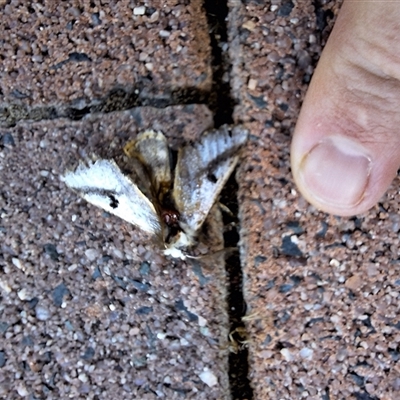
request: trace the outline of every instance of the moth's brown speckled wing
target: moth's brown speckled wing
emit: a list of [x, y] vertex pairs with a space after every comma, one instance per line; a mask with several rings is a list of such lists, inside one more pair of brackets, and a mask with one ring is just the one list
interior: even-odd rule
[[135, 139], [127, 143], [124, 148], [124, 152], [129, 158], [139, 160], [145, 168], [150, 179], [151, 186], [153, 191], [153, 195], [157, 201], [162, 202], [164, 194], [171, 188], [171, 169], [168, 143], [165, 137], [162, 133], [151, 130], [146, 130], [138, 135]]
[[189, 230], [192, 235], [199, 230], [206, 218], [211, 208], [216, 201], [223, 187], [236, 165], [239, 157], [235, 154], [238, 150], [247, 140], [247, 131], [239, 127], [222, 126], [219, 130], [207, 132], [200, 141], [186, 146], [179, 150], [173, 190], [173, 199], [181, 217], [182, 224], [186, 225], [185, 230]]
[[153, 205], [132, 180], [128, 176], [124, 175], [116, 163], [111, 160], [98, 160], [94, 162], [91, 161], [86, 164], [80, 163], [75, 171], [70, 171], [64, 174], [61, 178], [70, 188], [76, 191], [87, 201], [117, 216], [151, 234], [157, 237], [162, 237], [162, 232], [161, 221]]

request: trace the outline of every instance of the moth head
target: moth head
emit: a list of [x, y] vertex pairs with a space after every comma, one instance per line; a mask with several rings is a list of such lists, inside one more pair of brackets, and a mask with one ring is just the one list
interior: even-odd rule
[[175, 227], [179, 225], [179, 223], [180, 215], [178, 211], [171, 209], [162, 209], [161, 214], [161, 218], [164, 223], [168, 226], [171, 227]]

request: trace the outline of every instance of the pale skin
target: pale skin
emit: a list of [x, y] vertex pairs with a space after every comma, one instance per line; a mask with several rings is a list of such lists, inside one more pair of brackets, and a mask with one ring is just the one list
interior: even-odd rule
[[400, 166], [400, 1], [375, 1], [345, 0], [332, 32], [314, 74], [297, 122], [291, 148], [291, 159], [293, 175], [299, 190], [308, 201], [322, 211], [341, 216], [349, 216], [366, 212], [380, 200], [390, 185]]

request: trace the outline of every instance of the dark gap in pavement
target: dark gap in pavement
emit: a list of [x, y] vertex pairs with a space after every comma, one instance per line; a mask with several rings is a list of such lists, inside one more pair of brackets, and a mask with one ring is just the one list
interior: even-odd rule
[[[248, 376], [248, 351], [246, 346], [243, 342], [246, 338], [245, 326], [242, 319], [246, 314], [246, 306], [243, 294], [243, 277], [239, 251], [234, 251], [226, 257], [226, 268], [229, 285], [227, 302], [230, 322], [230, 331], [229, 376], [231, 396], [234, 400], [248, 400], [253, 399], [253, 393]], [[231, 63], [228, 53], [228, 31], [226, 22], [229, 11], [226, 0], [205, 0], [204, 6], [208, 20], [210, 39], [212, 48], [213, 86], [208, 106], [214, 112], [214, 123], [216, 127], [226, 123], [233, 124], [233, 113], [235, 102], [231, 95], [230, 78]], [[238, 187], [234, 172], [222, 191], [220, 200], [233, 214], [224, 213], [224, 225], [226, 229], [224, 233], [224, 240], [225, 248], [238, 247], [239, 235], [237, 226], [238, 204], [237, 197]]]
[[[231, 95], [230, 78], [231, 65], [228, 53], [228, 40], [226, 19], [229, 11], [226, 0], [205, 0], [204, 5], [208, 21], [209, 32], [212, 50], [213, 85], [211, 91], [202, 91], [195, 87], [173, 90], [166, 89], [163, 93], [153, 94], [145, 81], [140, 83], [135, 87], [129, 90], [125, 88], [115, 88], [102, 99], [96, 99], [91, 103], [87, 103], [82, 99], [68, 105], [30, 108], [24, 105], [12, 104], [0, 108], [0, 125], [13, 126], [21, 120], [32, 120], [36, 121], [46, 119], [69, 118], [73, 120], [79, 120], [91, 113], [106, 113], [116, 111], [121, 111], [141, 106], [151, 106], [159, 108], [175, 105], [200, 104], [207, 104], [214, 114], [214, 126], [218, 127], [224, 124], [232, 124], [235, 101]], [[246, 313], [246, 306], [243, 295], [242, 284], [242, 271], [238, 251], [227, 257], [226, 268], [229, 282], [228, 293], [228, 314], [229, 312], [232, 350], [236, 347], [237, 352], [231, 351], [229, 357], [229, 372], [230, 386], [233, 399], [252, 399], [253, 395], [248, 376], [248, 350], [240, 342], [245, 339], [245, 328], [242, 318]], [[224, 214], [224, 223], [230, 228], [224, 233], [225, 248], [238, 246], [239, 236], [236, 226], [238, 209], [237, 196], [238, 186], [233, 173], [221, 195], [221, 202], [232, 211], [233, 215]]]
[[144, 83], [136, 85], [134, 89], [128, 90], [125, 88], [115, 88], [111, 91], [102, 99], [95, 99], [92, 103], [88, 104], [85, 100], [79, 99], [72, 103], [67, 105], [32, 107], [20, 104], [10, 104], [0, 107], [0, 126], [11, 127], [23, 120], [31, 120], [35, 121], [56, 119], [61, 118], [68, 118], [72, 120], [79, 120], [89, 114], [96, 113], [107, 113], [117, 111], [122, 111], [137, 107], [145, 106], [149, 106], [157, 108], [163, 108], [176, 105], [203, 104], [208, 104], [211, 97], [211, 93], [207, 91], [202, 91], [195, 87], [191, 87], [175, 89], [167, 89], [162, 93], [155, 94], [146, 87]]
[[233, 124], [233, 110], [235, 105], [235, 101], [231, 95], [230, 76], [231, 65], [228, 53], [228, 39], [226, 19], [229, 11], [226, 0], [204, 0], [204, 6], [208, 22], [208, 26], [212, 51], [213, 86], [208, 101], [209, 108], [213, 111], [214, 117], [214, 124], [216, 128], [224, 124]]
[[[233, 400], [249, 400], [253, 399], [253, 393], [248, 376], [249, 369], [248, 362], [248, 352], [246, 342], [247, 336], [244, 323], [242, 319], [246, 314], [246, 305], [243, 294], [243, 276], [240, 259], [239, 251], [233, 251], [226, 259], [226, 270], [229, 283], [228, 292], [228, 311], [230, 323], [230, 334], [229, 375], [231, 395]], [[237, 198], [238, 184], [233, 173], [221, 193], [220, 202], [232, 212], [232, 216], [224, 212], [223, 216], [225, 229], [224, 238], [225, 248], [237, 247], [240, 238], [237, 225], [238, 221], [238, 203]]]

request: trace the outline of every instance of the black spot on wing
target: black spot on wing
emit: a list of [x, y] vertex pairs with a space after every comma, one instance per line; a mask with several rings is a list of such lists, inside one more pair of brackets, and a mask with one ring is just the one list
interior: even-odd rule
[[89, 187], [82, 187], [81, 189], [80, 187], [80, 192], [84, 194], [90, 194], [94, 195], [95, 194], [103, 196], [108, 198], [109, 200], [109, 204], [111, 208], [115, 209], [119, 206], [119, 202], [115, 195], [118, 193], [115, 191], [111, 191], [97, 188]]
[[218, 180], [214, 173], [210, 172], [207, 175], [207, 179], [213, 183], [216, 183]]
[[118, 201], [113, 194], [108, 194], [108, 197], [110, 201], [110, 207], [113, 207], [111, 208], [116, 209], [118, 207], [119, 203]]

